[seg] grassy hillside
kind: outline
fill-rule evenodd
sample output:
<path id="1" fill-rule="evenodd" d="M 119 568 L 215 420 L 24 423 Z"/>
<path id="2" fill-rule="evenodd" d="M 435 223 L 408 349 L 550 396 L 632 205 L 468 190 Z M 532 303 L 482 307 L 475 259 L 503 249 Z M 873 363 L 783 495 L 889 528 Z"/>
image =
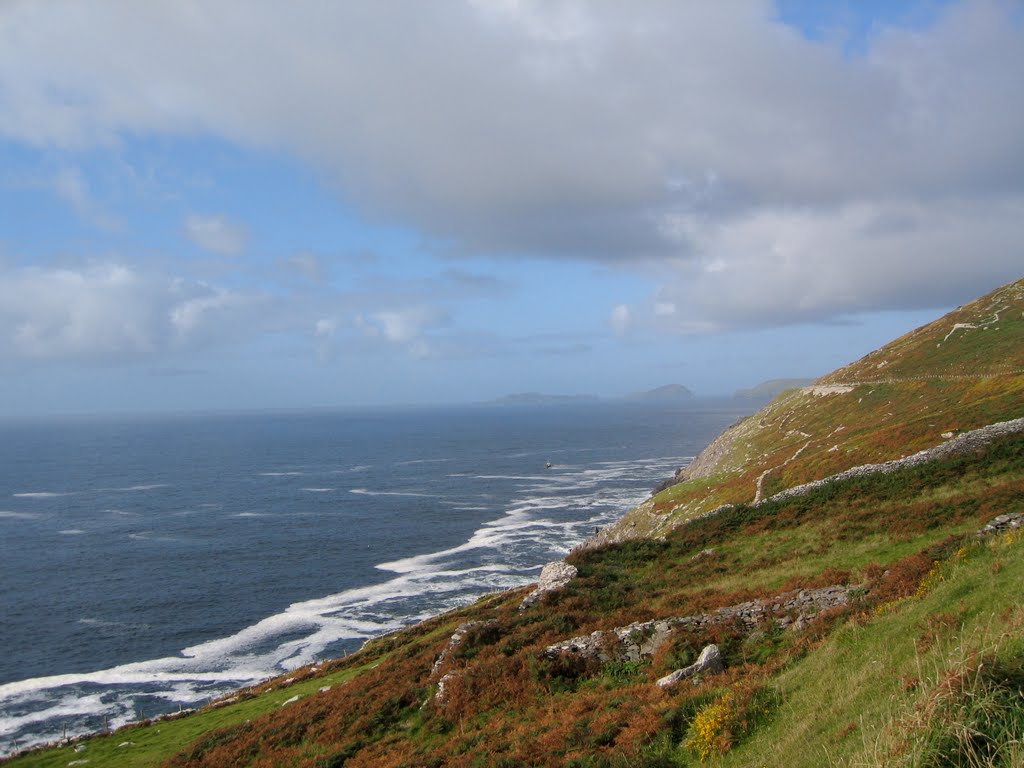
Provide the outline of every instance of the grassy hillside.
<path id="1" fill-rule="evenodd" d="M 750 502 L 793 486 L 862 465 L 899 458 L 939 444 L 953 434 L 1024 415 L 1024 279 L 997 290 L 823 378 L 810 387 L 784 393 L 766 407 L 727 432 L 678 477 L 679 482 L 633 512 L 603 537 L 607 541 L 655 534 L 723 504 Z"/>
<path id="2" fill-rule="evenodd" d="M 570 766 L 592 768 L 627 766 L 1024 765 L 1024 536 L 1019 529 L 976 535 L 998 515 L 1024 515 L 1024 432 L 1008 434 L 965 452 L 894 471 L 828 483 L 802 496 L 770 501 L 778 491 L 864 464 L 902 457 L 942 443 L 956 433 L 1024 415 L 1024 285 L 1023 281 L 1005 287 L 801 390 L 786 394 L 724 435 L 674 484 L 567 559 L 579 573 L 567 586 L 520 611 L 527 590 L 508 591 L 370 643 L 358 655 L 250 690 L 237 702 L 172 721 L 161 721 L 88 741 L 79 753 L 66 746 L 16 758 L 11 766 L 63 766 L 79 760 L 102 766 L 310 766 Z M 721 652 L 725 669 L 703 673 L 665 690 L 655 681 L 689 664 L 712 642 Z M 813 602 L 825 589 L 843 597 L 828 606 Z M 726 503 L 713 517 L 693 518 Z"/>

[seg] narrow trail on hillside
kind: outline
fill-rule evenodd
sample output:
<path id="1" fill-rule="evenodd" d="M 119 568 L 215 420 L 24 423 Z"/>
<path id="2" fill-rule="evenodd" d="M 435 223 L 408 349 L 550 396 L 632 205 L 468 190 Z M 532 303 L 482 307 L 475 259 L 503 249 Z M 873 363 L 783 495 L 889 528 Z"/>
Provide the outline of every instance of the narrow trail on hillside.
<path id="1" fill-rule="evenodd" d="M 753 504 L 758 504 L 762 498 L 764 482 L 768 475 L 774 471 L 784 467 L 799 457 L 801 453 L 810 446 L 813 440 L 809 440 L 793 454 L 790 458 L 778 465 L 768 468 L 758 476 Z"/>
<path id="2" fill-rule="evenodd" d="M 847 386 L 891 384 L 922 381 L 957 380 L 974 380 L 1007 376 L 1024 375 L 1024 368 L 1011 368 L 1004 371 L 960 374 L 928 374 L 915 376 L 849 380 L 831 382 L 826 386 Z"/>

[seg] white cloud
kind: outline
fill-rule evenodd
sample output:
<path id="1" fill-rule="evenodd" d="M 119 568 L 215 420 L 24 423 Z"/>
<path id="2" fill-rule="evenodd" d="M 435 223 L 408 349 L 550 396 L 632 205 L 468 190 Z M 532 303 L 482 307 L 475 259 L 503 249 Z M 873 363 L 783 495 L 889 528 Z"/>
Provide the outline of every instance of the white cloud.
<path id="1" fill-rule="evenodd" d="M 323 338 L 329 338 L 334 335 L 338 327 L 338 322 L 336 318 L 325 317 L 317 320 L 314 326 L 314 335 Z"/>
<path id="2" fill-rule="evenodd" d="M 948 285 L 961 284 L 957 297 L 1019 274 L 1004 254 L 1022 250 L 1017 202 L 1024 194 L 1024 100 L 1024 29 L 1015 3 L 966 0 L 943 10 L 932 29 L 878 29 L 865 56 L 846 56 L 832 43 L 810 42 L 775 20 L 771 2 L 683 3 L 665 0 L 637 3 L 520 0 L 367 4 L 223 0 L 201 4 L 57 0 L 0 5 L 0 136 L 45 147 L 113 146 L 122 136 L 212 135 L 245 145 L 288 151 L 332 176 L 347 201 L 368 213 L 415 228 L 462 251 L 659 264 L 674 271 L 664 292 L 679 296 L 677 319 L 695 329 L 723 325 L 732 306 L 747 324 L 827 314 L 830 303 L 852 312 L 945 299 Z M 861 211 L 883 228 L 909 210 L 940 228 L 949 243 L 967 243 L 958 260 L 923 231 L 901 237 L 856 224 Z M 238 253 L 245 234 L 220 217 L 197 217 L 189 235 L 214 253 Z M 403 337 L 403 319 L 377 319 L 380 332 Z"/>
<path id="3" fill-rule="evenodd" d="M 369 318 L 362 320 L 364 333 L 374 336 L 381 336 L 390 342 L 409 345 L 421 343 L 423 334 L 429 329 L 439 327 L 447 322 L 447 315 L 437 307 L 422 305 L 403 308 L 383 310 L 372 313 Z"/>
<path id="4" fill-rule="evenodd" d="M 256 315 L 257 299 L 212 289 L 202 284 L 145 272 L 119 263 L 95 263 L 78 268 L 21 268 L 0 271 L 0 362 L 77 361 L 111 363 L 154 357 L 213 344 L 246 332 Z"/>
<path id="5" fill-rule="evenodd" d="M 765 210 L 703 233 L 694 243 L 696 259 L 663 273 L 664 283 L 655 298 L 655 307 L 674 305 L 676 313 L 655 312 L 661 325 L 678 331 L 691 332 L 826 320 L 833 317 L 896 307 L 915 309 L 953 305 L 984 292 L 1021 272 L 1021 231 L 1017 222 L 1024 221 L 1024 198 L 997 201 L 950 200 L 930 205 L 905 201 L 853 204 L 823 211 L 809 208 Z"/>
<path id="6" fill-rule="evenodd" d="M 312 282 L 317 283 L 323 282 L 326 277 L 326 270 L 319 256 L 309 251 L 304 251 L 293 254 L 282 262 L 282 266 L 286 269 L 300 274 Z"/>
<path id="7" fill-rule="evenodd" d="M 186 217 L 183 225 L 184 231 L 188 238 L 202 248 L 213 253 L 231 256 L 237 255 L 244 250 L 246 242 L 246 232 L 241 226 L 222 215 L 202 215 L 193 213 Z"/>
<path id="8" fill-rule="evenodd" d="M 628 305 L 620 304 L 612 308 L 609 319 L 609 323 L 616 336 L 625 336 L 630 330 L 632 323 L 632 313 Z"/>
<path id="9" fill-rule="evenodd" d="M 69 204 L 78 216 L 83 220 L 100 229 L 111 231 L 120 230 L 123 226 L 123 222 L 106 212 L 94 199 L 90 191 L 89 184 L 79 168 L 70 166 L 60 170 L 53 179 L 52 187 L 57 196 Z"/>

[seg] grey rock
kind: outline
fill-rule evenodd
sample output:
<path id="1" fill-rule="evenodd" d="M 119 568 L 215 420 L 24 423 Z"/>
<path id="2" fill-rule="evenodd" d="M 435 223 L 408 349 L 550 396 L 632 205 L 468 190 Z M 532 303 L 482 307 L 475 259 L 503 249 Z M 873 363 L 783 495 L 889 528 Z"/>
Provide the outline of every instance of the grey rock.
<path id="1" fill-rule="evenodd" d="M 441 677 L 437 684 L 437 689 L 432 700 L 435 705 L 442 706 L 445 704 L 447 694 L 446 685 L 455 678 L 455 673 L 450 672 Z"/>
<path id="2" fill-rule="evenodd" d="M 1024 431 L 1024 417 L 1013 420 L 997 423 L 967 432 L 930 449 L 926 449 L 907 457 L 877 464 L 862 465 L 819 480 L 799 485 L 776 494 L 760 502 L 765 503 L 805 495 L 822 486 L 847 479 L 877 474 L 889 474 L 901 469 L 920 465 L 930 461 L 979 450 L 1000 437 Z"/>
<path id="3" fill-rule="evenodd" d="M 705 647 L 701 652 L 696 662 L 690 666 L 677 670 L 666 676 L 659 679 L 655 684 L 664 689 L 671 688 L 683 680 L 705 673 L 710 674 L 716 674 L 723 671 L 724 665 L 720 651 L 717 645 L 712 644 Z"/>
<path id="4" fill-rule="evenodd" d="M 459 626 L 450 638 L 448 642 L 436 659 L 431 670 L 431 677 L 436 676 L 442 668 L 445 661 L 450 655 L 455 650 L 461 645 L 464 640 L 467 633 L 473 628 L 494 622 L 493 620 L 489 622 L 477 621 L 466 622 Z"/>
<path id="5" fill-rule="evenodd" d="M 1006 435 L 1024 432 L 1024 417 L 992 424 L 959 435 L 938 445 L 907 457 L 876 464 L 860 465 L 824 478 L 795 486 L 766 498 L 760 498 L 750 505 L 755 508 L 768 503 L 805 495 L 827 485 L 849 479 L 879 474 L 888 474 L 907 468 L 921 465 L 931 461 L 981 450 L 991 442 Z M 736 436 L 736 425 L 719 436 L 705 452 L 707 461 L 703 462 L 704 454 L 677 474 L 675 482 L 681 482 L 692 477 L 703 477 L 708 468 L 715 468 L 720 457 L 727 452 Z M 580 550 L 636 538 L 616 526 L 612 526 L 582 544 Z M 668 520 L 663 528 L 671 529 L 716 516 L 734 507 L 733 503 L 724 505 L 684 520 Z M 641 505 L 635 511 L 643 510 L 645 505 Z"/>
<path id="6" fill-rule="evenodd" d="M 545 595 L 563 588 L 576 577 L 578 572 L 576 567 L 562 561 L 555 561 L 543 566 L 536 588 L 524 598 L 518 609 L 523 611 L 534 605 Z"/>
<path id="7" fill-rule="evenodd" d="M 1019 529 L 1024 526 L 1024 513 L 1010 513 L 997 516 L 980 530 L 975 534 L 979 538 L 983 538 L 1012 530 Z"/>
<path id="8" fill-rule="evenodd" d="M 756 600 L 722 608 L 710 613 L 637 622 L 610 630 L 602 630 L 556 643 L 546 648 L 543 653 L 550 658 L 566 653 L 577 655 L 605 663 L 611 661 L 636 661 L 653 656 L 676 631 L 701 632 L 713 625 L 733 622 L 746 632 L 752 631 L 762 622 L 773 619 L 776 626 L 795 631 L 804 627 L 818 612 L 849 603 L 852 586 L 834 585 L 828 587 L 804 590 L 777 596 L 767 600 Z M 777 614 L 798 613 L 796 618 Z"/>

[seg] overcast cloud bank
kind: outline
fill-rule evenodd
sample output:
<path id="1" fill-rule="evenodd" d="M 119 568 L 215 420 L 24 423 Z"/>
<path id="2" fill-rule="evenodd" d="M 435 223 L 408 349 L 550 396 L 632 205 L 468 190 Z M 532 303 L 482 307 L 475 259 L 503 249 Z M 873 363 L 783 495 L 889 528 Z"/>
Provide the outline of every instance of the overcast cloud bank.
<path id="1" fill-rule="evenodd" d="M 813 42 L 782 22 L 768 0 L 721 3 L 501 0 L 332 4 L 221 0 L 209 3 L 55 2 L 9 2 L 0 7 L 0 137 L 13 144 L 64 153 L 109 148 L 138 137 L 210 137 L 263 151 L 284 152 L 315 168 L 343 201 L 371 220 L 413 228 L 436 255 L 590 261 L 609 268 L 643 272 L 658 287 L 648 302 L 608 305 L 609 330 L 624 337 L 636 326 L 682 334 L 833 320 L 872 311 L 946 306 L 1020 274 L 1024 212 L 1024 26 L 1019 3 L 975 0 L 945 6 L 928 27 L 879 27 L 858 54 L 829 39 Z M 116 259 L 83 254 L 83 266 L 6 271 L 0 297 L 5 353 L 37 358 L 94 355 L 103 360 L 266 327 L 246 315 L 255 298 L 193 279 L 182 271 L 148 276 Z M 422 334 L 455 321 L 427 292 L 397 306 L 342 302 L 343 312 L 311 312 L 304 330 L 321 352 L 340 327 L 426 355 Z M 192 213 L 181 226 L 189 238 L 214 256 L 239 257 L 251 243 L 245 225 L 218 213 Z M 57 177 L 55 190 L 82 214 L 110 227 L 116 221 L 89 198 L 87 181 L 71 166 Z M 325 268 L 314 254 L 281 255 L 281 263 L 318 285 Z"/>

